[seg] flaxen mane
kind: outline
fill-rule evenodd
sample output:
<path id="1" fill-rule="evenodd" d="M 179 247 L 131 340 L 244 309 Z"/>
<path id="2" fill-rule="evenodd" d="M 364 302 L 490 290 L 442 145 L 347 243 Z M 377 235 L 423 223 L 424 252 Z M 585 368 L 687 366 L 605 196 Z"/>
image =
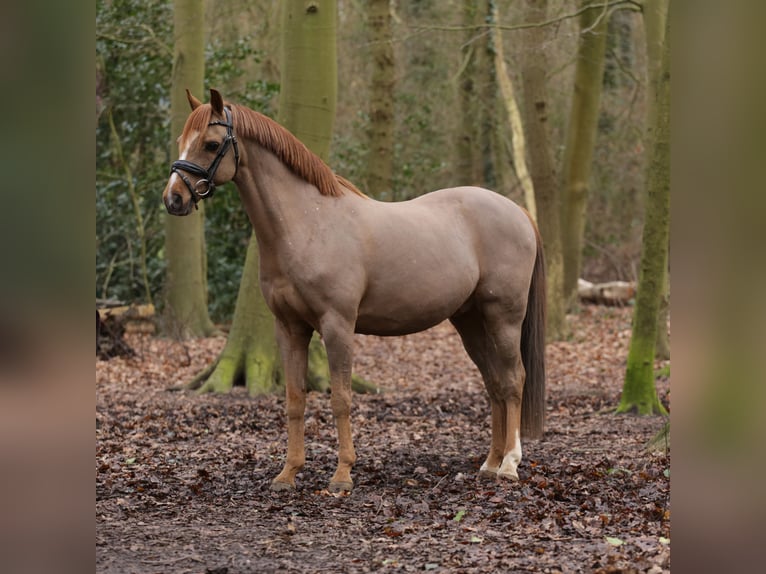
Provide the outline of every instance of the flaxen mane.
<path id="1" fill-rule="evenodd" d="M 357 187 L 341 176 L 334 174 L 330 167 L 285 128 L 266 116 L 242 106 L 228 104 L 232 113 L 232 122 L 235 135 L 242 138 L 254 138 L 260 145 L 273 153 L 294 173 L 316 187 L 321 194 L 329 196 L 340 196 L 348 191 L 366 197 Z M 204 131 L 211 120 L 212 110 L 210 104 L 200 106 L 193 111 L 188 120 L 180 140 L 182 149 L 189 133 L 196 131 Z"/>

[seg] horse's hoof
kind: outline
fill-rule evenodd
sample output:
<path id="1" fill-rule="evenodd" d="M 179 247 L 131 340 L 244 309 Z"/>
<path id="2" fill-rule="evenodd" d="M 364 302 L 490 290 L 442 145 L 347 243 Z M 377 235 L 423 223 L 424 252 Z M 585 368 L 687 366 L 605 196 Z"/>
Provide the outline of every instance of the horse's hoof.
<path id="1" fill-rule="evenodd" d="M 271 491 L 282 491 L 295 490 L 295 485 L 291 483 L 287 482 L 278 481 L 274 480 L 271 484 Z"/>
<path id="2" fill-rule="evenodd" d="M 498 477 L 499 467 L 494 467 L 488 466 L 486 462 L 482 464 L 482 465 L 478 473 L 480 477 L 494 479 Z"/>
<path id="3" fill-rule="evenodd" d="M 515 472 L 498 472 L 497 474 L 497 478 L 505 480 L 507 480 L 515 482 L 519 481 L 519 477 L 517 473 Z"/>
<path id="4" fill-rule="evenodd" d="M 353 488 L 353 481 L 342 481 L 340 482 L 330 482 L 328 489 L 331 493 L 351 492 Z"/>

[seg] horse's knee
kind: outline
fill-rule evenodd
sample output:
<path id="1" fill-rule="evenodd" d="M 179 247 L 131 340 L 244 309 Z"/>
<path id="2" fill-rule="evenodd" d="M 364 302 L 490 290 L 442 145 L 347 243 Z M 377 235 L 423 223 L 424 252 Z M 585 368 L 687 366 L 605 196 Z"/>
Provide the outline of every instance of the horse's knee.
<path id="1" fill-rule="evenodd" d="M 515 377 L 504 377 L 491 380 L 485 382 L 485 386 L 491 401 L 500 404 L 505 404 L 520 405 L 523 393 L 523 380 Z"/>

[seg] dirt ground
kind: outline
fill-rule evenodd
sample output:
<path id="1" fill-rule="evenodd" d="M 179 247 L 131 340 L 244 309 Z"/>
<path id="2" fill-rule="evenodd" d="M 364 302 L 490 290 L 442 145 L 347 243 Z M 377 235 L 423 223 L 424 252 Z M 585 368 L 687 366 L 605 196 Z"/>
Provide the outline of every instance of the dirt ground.
<path id="1" fill-rule="evenodd" d="M 133 336 L 129 341 L 138 354 L 132 358 L 97 361 L 96 466 L 96 568 L 99 573 L 226 574 L 302 572 L 598 572 L 670 572 L 669 448 L 649 454 L 644 447 L 665 422 L 662 418 L 612 414 L 620 393 L 630 335 L 631 310 L 588 306 L 569 318 L 572 334 L 569 340 L 547 346 L 548 404 L 546 433 L 542 440 L 525 443 L 519 482 L 496 482 L 476 475 L 489 447 L 489 409 L 481 381 L 449 323 L 423 333 L 400 338 L 358 337 L 355 372 L 383 387 L 383 394 L 354 396 L 352 423 L 358 459 L 354 469 L 355 490 L 349 495 L 332 495 L 325 489 L 334 470 L 336 442 L 328 394 L 309 394 L 306 425 L 307 461 L 294 492 L 270 492 L 269 482 L 280 471 L 287 440 L 283 396 L 249 397 L 241 387 L 227 396 L 197 395 L 165 389 L 190 377 L 215 357 L 225 342 L 222 337 L 181 343 L 150 336 Z M 669 406 L 669 368 L 656 380 L 662 401 Z"/>

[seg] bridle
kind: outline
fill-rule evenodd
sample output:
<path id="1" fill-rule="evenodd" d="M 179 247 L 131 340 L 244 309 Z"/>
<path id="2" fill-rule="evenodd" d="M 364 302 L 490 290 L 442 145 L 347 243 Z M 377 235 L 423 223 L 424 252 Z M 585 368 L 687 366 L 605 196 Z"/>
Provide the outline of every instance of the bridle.
<path id="1" fill-rule="evenodd" d="M 226 127 L 226 134 L 222 143 L 219 147 L 217 154 L 207 169 L 195 163 L 185 160 L 177 160 L 172 163 L 170 173 L 177 173 L 189 190 L 195 209 L 199 209 L 197 205 L 200 200 L 213 195 L 215 190 L 214 177 L 221 161 L 229 148 L 233 146 L 235 157 L 235 177 L 239 162 L 239 154 L 236 136 L 234 134 L 231 113 L 229 108 L 224 108 L 226 121 L 212 121 L 207 126 L 221 125 Z M 193 185 L 181 170 L 201 178 Z"/>

